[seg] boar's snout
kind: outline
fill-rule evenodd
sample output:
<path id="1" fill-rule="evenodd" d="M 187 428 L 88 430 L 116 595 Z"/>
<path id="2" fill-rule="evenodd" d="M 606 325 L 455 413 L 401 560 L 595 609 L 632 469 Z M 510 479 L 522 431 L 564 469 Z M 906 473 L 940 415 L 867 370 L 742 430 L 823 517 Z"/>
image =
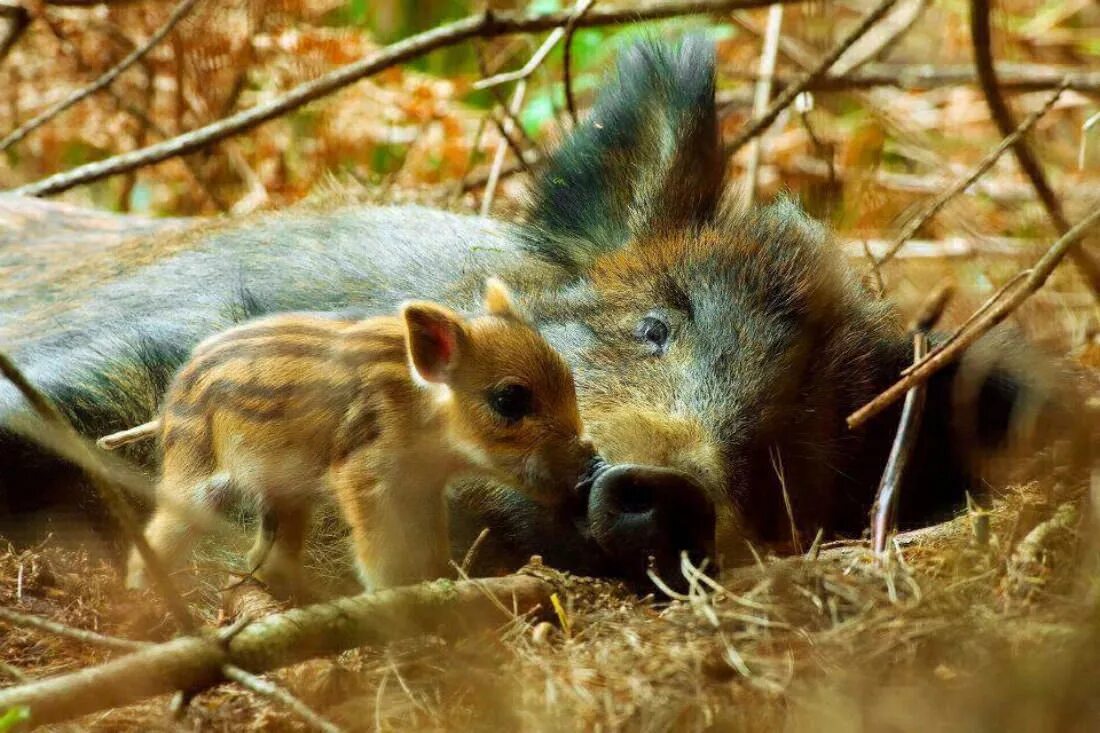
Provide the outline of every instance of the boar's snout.
<path id="1" fill-rule="evenodd" d="M 715 508 L 699 483 L 686 473 L 673 469 L 631 464 L 597 466 L 582 489 L 588 484 L 587 519 L 591 536 L 610 557 L 626 579 L 636 584 L 651 585 L 646 574 L 650 556 L 654 559 L 656 573 L 664 582 L 677 589 L 685 588 L 686 582 L 680 569 L 680 553 L 686 551 L 695 566 L 713 555 L 715 528 Z"/>

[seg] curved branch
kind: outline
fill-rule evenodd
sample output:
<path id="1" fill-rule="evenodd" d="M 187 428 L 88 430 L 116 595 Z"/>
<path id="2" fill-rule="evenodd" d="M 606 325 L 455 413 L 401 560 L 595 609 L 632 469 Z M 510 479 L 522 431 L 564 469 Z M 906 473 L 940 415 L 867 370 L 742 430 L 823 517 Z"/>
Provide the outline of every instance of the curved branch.
<path id="1" fill-rule="evenodd" d="M 970 7 L 971 36 L 974 49 L 975 66 L 979 81 L 993 120 L 1004 137 L 1010 136 L 1017 126 L 1012 114 L 1001 94 L 993 63 L 989 0 L 972 0 Z M 1050 185 L 1041 166 L 1024 137 L 1017 137 L 1011 146 L 1019 165 L 1033 185 L 1040 200 L 1059 234 L 1064 236 L 1070 229 L 1070 225 L 1059 200 Z M 1079 246 L 1075 246 L 1069 253 L 1074 263 L 1088 283 L 1095 295 L 1100 299 L 1100 266 Z"/>

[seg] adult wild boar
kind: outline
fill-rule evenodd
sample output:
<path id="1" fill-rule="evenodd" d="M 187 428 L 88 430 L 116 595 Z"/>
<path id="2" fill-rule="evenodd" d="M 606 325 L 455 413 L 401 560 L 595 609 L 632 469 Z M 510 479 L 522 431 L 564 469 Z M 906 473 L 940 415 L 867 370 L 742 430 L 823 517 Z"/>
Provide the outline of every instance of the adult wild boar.
<path id="1" fill-rule="evenodd" d="M 282 310 L 386 312 L 403 298 L 417 296 L 472 309 L 479 284 L 492 272 L 521 293 L 524 308 L 575 369 L 583 418 L 610 467 L 578 490 L 578 502 L 552 514 L 509 492 L 454 491 L 454 544 L 461 551 L 484 525 L 492 529 L 478 556 L 483 570 L 515 566 L 534 553 L 572 570 L 642 580 L 649 554 L 665 577 L 678 577 L 679 551 L 739 556 L 748 541 L 789 542 L 793 525 L 806 540 L 818 530 L 859 534 L 898 419 L 895 410 L 852 432 L 843 417 L 891 382 L 910 358 L 909 342 L 890 308 L 864 291 L 823 228 L 787 200 L 742 214 L 726 204 L 727 170 L 716 121 L 714 53 L 708 42 L 694 37 L 677 46 L 643 43 L 627 49 L 589 114 L 542 167 L 534 182 L 525 222 L 516 224 L 416 207 L 304 207 L 242 221 L 192 226 L 167 223 L 154 235 L 93 241 L 84 251 L 9 241 L 0 253 L 13 263 L 1 328 L 17 364 L 58 402 L 83 433 L 96 437 L 152 418 L 171 374 L 198 340 L 245 317 Z M 935 377 L 913 471 L 903 495 L 903 519 L 914 523 L 950 508 L 971 482 L 971 457 L 1006 434 L 1012 412 L 1036 391 L 999 358 L 995 341 L 986 341 L 969 360 Z M 92 501 L 69 470 L 8 433 L 0 448 L 0 535 L 27 534 L 28 518 L 87 512 Z M 8 385 L 0 387 L 0 420 L 8 422 L 25 407 Z M 962 393 L 968 394 L 965 422 L 952 419 Z M 53 230 L 70 220 L 59 212 Z"/>

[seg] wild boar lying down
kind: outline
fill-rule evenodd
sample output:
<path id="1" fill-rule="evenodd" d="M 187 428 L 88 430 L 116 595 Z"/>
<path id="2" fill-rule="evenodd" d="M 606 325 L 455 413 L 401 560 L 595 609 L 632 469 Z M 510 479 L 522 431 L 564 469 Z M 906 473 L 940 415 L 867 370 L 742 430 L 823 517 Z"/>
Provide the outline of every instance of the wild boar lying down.
<path id="1" fill-rule="evenodd" d="M 806 542 L 817 532 L 860 534 L 897 422 L 896 409 L 851 432 L 844 417 L 895 379 L 911 357 L 908 338 L 889 306 L 866 294 L 823 229 L 788 201 L 740 214 L 725 203 L 727 176 L 714 107 L 714 49 L 693 38 L 675 47 L 643 43 L 626 50 L 594 107 L 536 175 L 525 221 L 519 225 L 416 207 L 301 208 L 248 220 L 152 235 L 145 220 L 140 238 L 90 243 L 74 267 L 72 248 L 8 241 L 2 251 L 18 271 L 0 326 L 18 364 L 60 404 L 81 431 L 93 438 L 152 418 L 172 375 L 196 342 L 244 318 L 285 310 L 339 311 L 358 316 L 389 311 L 404 297 L 428 298 L 471 311 L 486 274 L 499 274 L 517 289 L 522 306 L 574 370 L 582 417 L 598 448 L 612 464 L 559 511 L 549 511 L 514 493 L 453 488 L 452 548 L 459 556 L 484 526 L 491 530 L 477 557 L 480 572 L 512 568 L 536 553 L 562 568 L 644 582 L 648 555 L 665 578 L 678 578 L 680 551 L 738 557 L 748 541 L 789 542 L 793 528 L 783 500 L 786 487 L 796 530 Z M 964 361 L 934 378 L 913 469 L 904 487 L 901 516 L 908 525 L 948 513 L 973 484 L 972 459 L 1006 439 L 1016 413 L 1044 403 L 1050 393 L 1030 371 L 1018 369 L 1019 351 L 987 338 Z M 91 494 L 67 468 L 9 433 L 0 442 L 0 535 L 28 541 L 62 516 L 99 519 Z M 0 387 L 0 421 L 8 422 L 26 407 L 7 385 Z M 64 232 L 74 216 L 61 210 L 44 227 Z"/>

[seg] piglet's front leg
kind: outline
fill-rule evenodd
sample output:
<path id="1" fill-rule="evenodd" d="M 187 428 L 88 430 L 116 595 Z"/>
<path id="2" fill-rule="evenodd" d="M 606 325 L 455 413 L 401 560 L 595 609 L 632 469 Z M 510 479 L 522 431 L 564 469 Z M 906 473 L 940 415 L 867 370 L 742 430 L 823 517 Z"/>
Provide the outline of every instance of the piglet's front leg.
<path id="1" fill-rule="evenodd" d="M 330 480 L 338 504 L 346 521 L 350 525 L 358 574 L 365 590 L 372 591 L 454 575 L 450 565 L 448 524 L 444 496 L 446 484 L 426 485 L 418 482 L 414 472 L 401 482 L 390 476 L 380 477 L 372 470 L 367 455 L 358 456 L 354 453 L 331 471 Z"/>

